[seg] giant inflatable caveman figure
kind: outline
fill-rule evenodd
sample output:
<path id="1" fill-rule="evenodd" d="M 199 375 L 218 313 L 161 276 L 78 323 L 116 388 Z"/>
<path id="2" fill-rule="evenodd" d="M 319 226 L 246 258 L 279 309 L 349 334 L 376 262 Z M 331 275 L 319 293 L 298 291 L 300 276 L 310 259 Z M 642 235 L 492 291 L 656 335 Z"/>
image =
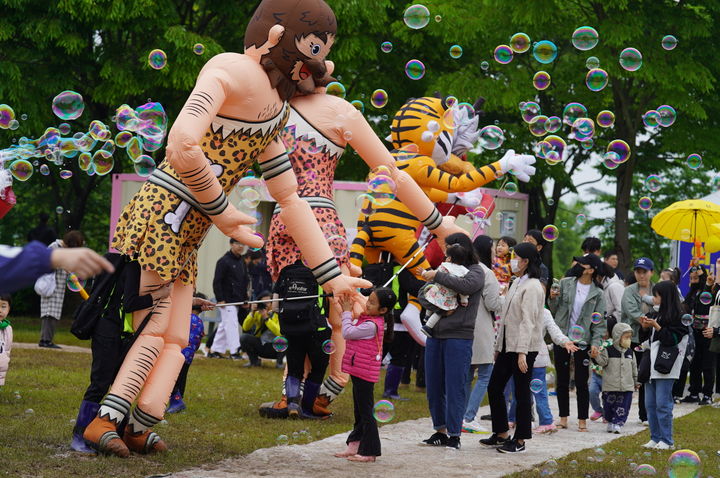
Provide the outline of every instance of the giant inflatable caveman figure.
<path id="1" fill-rule="evenodd" d="M 460 153 L 455 140 L 462 142 L 465 149 L 469 149 L 474 141 L 467 141 L 467 133 L 456 136 L 456 130 L 465 130 L 471 120 L 477 126 L 477 116 L 471 119 L 459 108 L 453 108 L 454 114 L 448 118 L 449 107 L 445 98 L 424 97 L 410 100 L 397 112 L 392 122 L 390 139 L 395 150 L 397 168 L 408 173 L 434 202 L 453 202 L 457 200 L 461 206 L 470 205 L 465 197 L 459 197 L 456 193 L 473 190 L 490 182 L 502 174 L 512 172 L 522 181 L 527 181 L 536 170 L 532 165 L 535 161 L 534 157 L 527 155 L 518 155 L 509 150 L 501 160 L 478 169 L 459 159 L 452 151 Z M 417 253 L 420 248 L 415 233 L 421 223 L 401 199 L 394 199 L 390 203 L 373 209 L 368 204 L 363 206 L 364 211 L 374 210 L 369 214 L 361 213 L 358 220 L 358 233 L 352 244 L 350 258 L 352 265 L 361 266 L 364 258 L 368 263 L 378 263 L 381 252 L 389 252 L 398 264 L 407 264 L 407 268 L 419 281 L 423 280 L 417 273 L 418 268 L 426 269 L 431 268 L 423 253 Z M 413 338 L 423 346 L 427 337 L 420 332 L 420 313 L 421 307 L 416 298 L 411 297 L 401 315 L 401 320 Z"/>
<path id="2" fill-rule="evenodd" d="M 428 218 L 423 223 L 441 239 L 451 232 L 460 230 L 445 225 L 439 221 L 439 216 L 431 202 L 412 178 L 395 167 L 395 161 L 359 111 L 345 100 L 331 95 L 317 94 L 313 95 L 299 95 L 292 99 L 290 117 L 282 137 L 290 153 L 290 158 L 299 183 L 298 195 L 309 203 L 318 221 L 324 229 L 341 236 L 345 241 L 346 235 L 344 226 L 340 220 L 333 199 L 333 181 L 336 166 L 347 145 L 351 145 L 371 169 L 384 165 L 392 172 L 397 188 L 397 194 L 417 217 Z M 314 415 L 329 416 L 328 404 L 342 391 L 349 378 L 340 368 L 345 345 L 342 335 L 341 311 L 336 307 L 332 307 L 329 318 L 332 329 L 332 339 L 337 349 L 330 357 L 329 374 L 322 384 L 305 381 L 303 395 L 304 409 L 312 409 Z M 302 252 L 284 224 L 281 207 L 277 207 L 271 222 L 267 248 L 267 257 L 272 276 L 276 279 L 282 269 L 300 259 Z M 287 398 L 283 392 L 283 398 L 277 402 L 263 404 L 260 409 L 261 415 L 271 417 L 287 417 Z M 338 263 L 345 271 L 351 268 L 346 248 L 337 254 Z"/>
<path id="3" fill-rule="evenodd" d="M 313 93 L 317 86 L 331 82 L 324 61 L 335 39 L 336 21 L 333 12 L 322 0 L 263 0 L 250 21 L 245 34 L 245 54 L 225 53 L 212 58 L 200 72 L 196 85 L 180 113 L 169 135 L 166 160 L 152 175 L 122 213 L 112 245 L 124 254 L 137 257 L 142 267 L 140 294 L 146 294 L 168 283 L 174 284 L 171 296 L 157 303 L 148 324 L 129 352 L 109 393 L 102 402 L 98 415 L 86 429 L 84 437 L 100 451 L 127 458 L 130 450 L 142 453 L 166 450 L 166 445 L 151 429 L 163 416 L 174 382 L 183 363 L 181 349 L 187 345 L 193 286 L 196 274 L 196 251 L 209 228 L 214 224 L 226 235 L 253 247 L 261 247 L 263 243 L 247 226 L 256 220 L 241 213 L 228 202 L 227 195 L 255 161 L 259 163 L 269 191 L 282 208 L 281 218 L 319 282 L 327 292 L 360 298 L 354 288 L 369 286 L 366 281 L 343 275 L 319 227 L 309 204 L 298 197 L 296 178 L 284 147 L 278 138 L 291 112 L 287 101 L 298 91 Z M 123 438 L 116 433 L 116 426 L 130 413 Z M 150 310 L 134 312 L 133 320 L 136 328 Z"/>

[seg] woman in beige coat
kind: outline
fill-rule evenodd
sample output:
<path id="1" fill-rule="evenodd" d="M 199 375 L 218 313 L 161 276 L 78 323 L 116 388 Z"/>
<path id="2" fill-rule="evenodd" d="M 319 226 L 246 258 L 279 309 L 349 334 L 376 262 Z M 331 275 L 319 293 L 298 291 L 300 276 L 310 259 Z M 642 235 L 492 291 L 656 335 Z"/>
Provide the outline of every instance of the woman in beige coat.
<path id="1" fill-rule="evenodd" d="M 514 249 L 514 255 L 511 261 L 511 267 L 515 278 L 505 299 L 495 346 L 495 362 L 488 389 L 492 420 L 493 434 L 489 438 L 479 440 L 482 445 L 496 447 L 500 453 L 525 452 L 525 440 L 531 439 L 531 393 L 530 388 L 531 372 L 540 347 L 545 345 L 542 338 L 543 320 L 544 289 L 540 281 L 540 258 L 534 245 L 527 243 L 520 243 Z M 506 406 L 503 392 L 507 383 L 512 378 L 514 382 L 517 404 L 517 420 L 514 438 L 510 439 Z"/>

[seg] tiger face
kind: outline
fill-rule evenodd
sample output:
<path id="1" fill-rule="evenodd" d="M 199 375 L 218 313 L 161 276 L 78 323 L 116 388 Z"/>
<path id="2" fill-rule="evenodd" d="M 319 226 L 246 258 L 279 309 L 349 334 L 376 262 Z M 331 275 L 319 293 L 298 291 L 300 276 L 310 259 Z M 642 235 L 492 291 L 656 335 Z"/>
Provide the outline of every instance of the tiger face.
<path id="1" fill-rule="evenodd" d="M 447 162 L 451 158 L 455 126 L 453 110 L 447 104 L 445 98 L 427 97 L 411 99 L 397 112 L 391 124 L 391 133 L 388 139 L 392 142 L 394 149 L 400 149 L 414 143 L 418 148 L 418 154 L 432 158 L 438 166 Z"/>

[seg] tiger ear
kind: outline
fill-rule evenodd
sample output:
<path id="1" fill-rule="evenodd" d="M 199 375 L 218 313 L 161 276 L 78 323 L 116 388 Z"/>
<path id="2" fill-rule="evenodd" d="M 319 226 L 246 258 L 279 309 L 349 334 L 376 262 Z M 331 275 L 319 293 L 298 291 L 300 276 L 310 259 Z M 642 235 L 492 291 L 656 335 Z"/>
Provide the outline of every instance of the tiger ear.
<path id="1" fill-rule="evenodd" d="M 386 141 L 391 143 L 392 141 L 392 136 L 390 133 L 388 136 L 384 138 Z"/>

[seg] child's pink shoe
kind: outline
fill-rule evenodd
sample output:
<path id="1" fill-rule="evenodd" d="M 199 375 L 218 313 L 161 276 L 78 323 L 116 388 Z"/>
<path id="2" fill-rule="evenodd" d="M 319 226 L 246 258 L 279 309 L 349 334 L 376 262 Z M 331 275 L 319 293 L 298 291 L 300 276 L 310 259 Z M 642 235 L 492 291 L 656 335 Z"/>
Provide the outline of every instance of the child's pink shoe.
<path id="1" fill-rule="evenodd" d="M 541 434 L 546 433 L 552 433 L 557 431 L 557 427 L 553 424 L 548 424 L 550 425 L 543 425 L 536 427 L 533 431 L 533 433 Z"/>
<path id="2" fill-rule="evenodd" d="M 590 417 L 591 421 L 596 421 L 602 417 L 603 417 L 603 414 L 599 412 L 594 412 Z"/>

